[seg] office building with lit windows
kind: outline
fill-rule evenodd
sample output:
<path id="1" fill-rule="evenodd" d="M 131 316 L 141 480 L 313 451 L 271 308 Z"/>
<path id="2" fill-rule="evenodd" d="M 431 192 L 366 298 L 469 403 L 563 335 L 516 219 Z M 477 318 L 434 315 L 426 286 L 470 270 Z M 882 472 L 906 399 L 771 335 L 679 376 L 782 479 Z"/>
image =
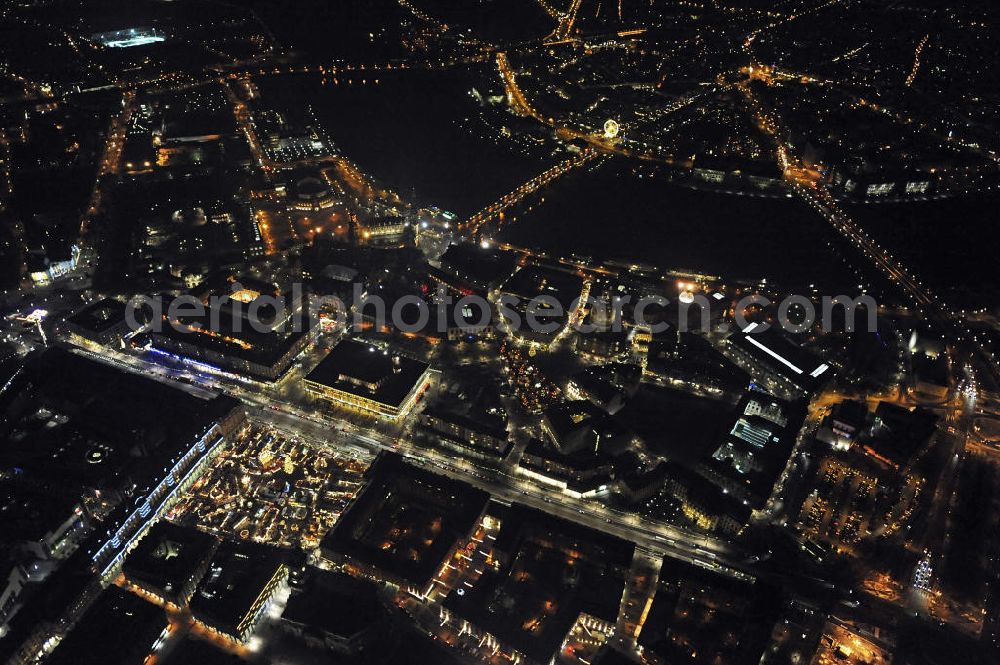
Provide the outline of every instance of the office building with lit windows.
<path id="1" fill-rule="evenodd" d="M 309 315 L 304 297 L 301 293 L 283 290 L 272 284 L 241 277 L 229 283 L 210 287 L 202 287 L 191 293 L 205 305 L 205 315 L 169 317 L 170 304 L 164 304 L 161 324 L 144 337 L 150 341 L 146 348 L 152 355 L 191 364 L 210 372 L 226 372 L 261 381 L 274 381 L 280 378 L 313 338 L 314 322 Z M 213 319 L 213 309 L 219 313 Z"/>
<path id="2" fill-rule="evenodd" d="M 477 457 L 496 460 L 501 459 L 509 452 L 511 445 L 506 427 L 506 420 L 479 413 L 462 413 L 438 406 L 431 406 L 423 410 L 419 417 L 422 432 L 441 447 Z"/>
<path id="3" fill-rule="evenodd" d="M 407 414 L 430 384 L 430 366 L 426 363 L 367 344 L 350 340 L 341 340 L 305 379 L 306 389 L 310 394 L 335 406 L 390 419 L 397 419 Z"/>
<path id="4" fill-rule="evenodd" d="M 556 489 L 575 499 L 588 498 L 607 493 L 612 484 L 614 476 L 614 463 L 611 456 L 584 450 L 568 453 L 561 452 L 552 445 L 533 438 L 526 447 L 515 469 L 515 473 Z"/>

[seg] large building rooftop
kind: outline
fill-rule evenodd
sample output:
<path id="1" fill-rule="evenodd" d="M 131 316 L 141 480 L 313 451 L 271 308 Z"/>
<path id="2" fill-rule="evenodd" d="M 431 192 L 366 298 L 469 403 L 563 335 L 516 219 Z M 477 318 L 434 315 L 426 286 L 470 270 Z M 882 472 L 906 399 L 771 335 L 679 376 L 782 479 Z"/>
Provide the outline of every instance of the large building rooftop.
<path id="1" fill-rule="evenodd" d="M 364 632 L 387 617 L 388 611 L 379 600 L 378 595 L 380 588 L 377 584 L 341 573 L 316 570 L 309 582 L 309 586 L 305 591 L 291 594 L 281 617 L 285 621 L 302 626 L 308 630 L 317 630 L 345 640 Z"/>
<path id="2" fill-rule="evenodd" d="M 198 584 L 189 604 L 195 619 L 206 625 L 227 635 L 241 638 L 255 621 L 255 616 L 268 589 L 279 576 L 285 565 L 285 557 L 281 550 L 269 546 L 223 541 L 212 558 L 206 574 Z"/>
<path id="3" fill-rule="evenodd" d="M 68 323 L 74 325 L 80 329 L 98 334 L 102 333 L 113 327 L 121 325 L 125 320 L 127 308 L 126 302 L 111 298 L 105 298 L 85 306 L 66 319 Z"/>
<path id="4" fill-rule="evenodd" d="M 440 568 L 449 552 L 475 528 L 489 499 L 487 494 L 458 481 L 407 465 L 397 455 L 382 456 L 369 471 L 369 483 L 337 524 L 322 541 L 321 548 L 326 557 L 346 560 L 377 569 L 388 578 L 423 590 Z"/>
<path id="5" fill-rule="evenodd" d="M 863 451 L 868 455 L 882 463 L 898 469 L 908 465 L 920 449 L 926 444 L 936 431 L 938 416 L 932 412 L 919 408 L 911 410 L 889 402 L 879 402 L 874 415 L 874 423 L 870 431 L 865 433 L 860 439 Z"/>
<path id="6" fill-rule="evenodd" d="M 755 508 L 761 507 L 769 497 L 788 462 L 799 430 L 805 417 L 806 408 L 801 401 L 787 402 L 760 391 L 751 390 L 744 395 L 738 406 L 735 419 L 727 422 L 727 430 L 710 459 L 702 459 L 701 471 L 720 486 L 742 498 Z"/>
<path id="7" fill-rule="evenodd" d="M 646 382 L 615 417 L 629 424 L 653 452 L 674 459 L 692 459 L 708 457 L 714 451 L 726 422 L 731 419 L 734 409 L 732 402 L 709 398 L 673 388 L 665 388 Z"/>
<path id="8" fill-rule="evenodd" d="M 486 570 L 473 587 L 453 591 L 445 601 L 445 608 L 536 662 L 547 663 L 555 656 L 563 640 L 582 612 L 613 625 L 617 619 L 634 551 L 633 544 L 515 504 L 498 516 L 502 526 L 495 542 L 493 556 L 497 566 Z"/>
<path id="9" fill-rule="evenodd" d="M 832 376 L 833 372 L 830 366 L 771 329 L 763 330 L 760 324 L 753 323 L 741 331 L 734 334 L 728 338 L 727 342 L 755 365 L 768 370 L 786 383 L 806 392 L 813 391 Z"/>
<path id="10" fill-rule="evenodd" d="M 574 299 L 580 296 L 583 285 L 583 280 L 575 274 L 554 269 L 536 266 L 527 266 L 515 272 L 503 284 L 500 288 L 500 292 L 526 300 L 541 296 L 555 297 L 566 308 Z"/>
<path id="11" fill-rule="evenodd" d="M 106 589 L 63 640 L 45 662 L 55 665 L 142 665 L 150 653 L 157 638 L 167 625 L 167 619 L 162 609 L 118 587 L 112 586 Z"/>
<path id="12" fill-rule="evenodd" d="M 749 583 L 722 576 L 668 557 L 664 559 L 660 574 L 659 585 L 638 639 L 639 645 L 665 663 L 687 663 L 691 665 L 722 663 L 759 663 L 781 609 L 780 594 L 760 582 Z"/>
<path id="13" fill-rule="evenodd" d="M 184 589 L 191 588 L 203 572 L 204 565 L 213 554 L 219 542 L 216 537 L 192 528 L 187 528 L 165 521 L 161 521 L 154 525 L 127 558 L 122 570 L 129 581 L 156 591 L 165 598 L 176 601 L 183 601 Z"/>
<path id="14" fill-rule="evenodd" d="M 242 288 L 235 291 L 199 290 L 200 298 L 209 304 L 206 315 L 188 316 L 172 319 L 164 316 L 157 329 L 150 333 L 152 353 L 173 355 L 261 379 L 274 380 L 286 371 L 294 358 L 306 346 L 313 324 L 301 301 L 289 293 L 281 294 L 271 285 L 241 277 Z M 211 297 L 219 297 L 218 316 L 213 318 Z M 169 314 L 170 304 L 165 304 L 163 310 Z"/>
<path id="15" fill-rule="evenodd" d="M 568 400 L 549 407 L 544 413 L 542 424 L 542 430 L 556 447 L 563 453 L 572 453 L 584 450 L 592 452 L 618 451 L 628 445 L 632 437 L 631 430 L 624 426 L 621 421 L 611 416 L 587 400 Z"/>
<path id="16" fill-rule="evenodd" d="M 315 392 L 332 400 L 357 405 L 372 411 L 400 412 L 419 388 L 425 383 L 429 364 L 364 343 L 342 339 L 305 379 L 308 387 Z"/>
<path id="17" fill-rule="evenodd" d="M 440 259 L 441 269 L 447 276 L 455 278 L 475 289 L 485 291 L 509 277 L 516 266 L 517 254 L 495 248 L 487 248 L 468 243 L 457 243 L 449 246 Z"/>

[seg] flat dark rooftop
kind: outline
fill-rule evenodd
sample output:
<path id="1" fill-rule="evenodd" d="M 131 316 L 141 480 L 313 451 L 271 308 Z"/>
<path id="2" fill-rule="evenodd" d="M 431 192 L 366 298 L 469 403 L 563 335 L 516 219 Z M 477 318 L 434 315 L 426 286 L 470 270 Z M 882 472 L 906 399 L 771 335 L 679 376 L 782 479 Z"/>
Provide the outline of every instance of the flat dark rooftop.
<path id="1" fill-rule="evenodd" d="M 208 642 L 188 635 L 172 648 L 164 659 L 157 661 L 163 665 L 240 665 L 248 662 L 235 655 L 222 650 Z"/>
<path id="2" fill-rule="evenodd" d="M 638 661 L 607 645 L 605 645 L 591 661 L 591 665 L 636 665 Z"/>
<path id="3" fill-rule="evenodd" d="M 681 333 L 679 343 L 676 334 L 672 330 L 665 334 L 655 337 L 649 346 L 649 354 L 647 367 L 651 371 L 689 380 L 711 382 L 726 390 L 738 391 L 746 387 L 750 382 L 750 374 L 730 361 L 704 338 L 693 333 Z"/>
<path id="4" fill-rule="evenodd" d="M 758 361 L 804 389 L 812 389 L 831 376 L 832 370 L 818 358 L 771 329 L 758 331 L 755 323 L 747 328 L 728 337 L 728 341 L 742 349 Z"/>
<path id="5" fill-rule="evenodd" d="M 861 443 L 870 448 L 878 455 L 899 466 L 905 466 L 931 437 L 936 430 L 938 418 L 934 413 L 920 408 L 912 410 L 887 402 L 879 402 L 874 415 L 875 424 L 871 431 L 861 438 Z"/>
<path id="6" fill-rule="evenodd" d="M 458 481 L 407 465 L 397 455 L 384 455 L 369 469 L 369 483 L 337 524 L 322 541 L 321 547 L 325 552 L 343 555 L 375 567 L 419 587 L 426 585 L 441 566 L 450 549 L 474 527 L 489 499 L 488 494 Z"/>
<path id="7" fill-rule="evenodd" d="M 429 368 L 428 364 L 408 357 L 386 352 L 379 348 L 351 340 L 341 340 L 305 379 L 308 381 L 374 400 L 383 404 L 399 406 Z M 373 391 L 368 385 L 377 385 Z"/>
<path id="8" fill-rule="evenodd" d="M 172 113 L 165 123 L 164 141 L 169 142 L 175 140 L 195 137 L 221 135 L 231 133 L 234 129 L 232 118 L 224 114 L 218 114 L 206 111 L 198 112 L 186 106 L 182 113 Z"/>
<path id="9" fill-rule="evenodd" d="M 866 402 L 857 400 L 844 400 L 832 406 L 831 415 L 834 418 L 859 427 L 863 427 L 869 416 L 869 410 Z"/>
<path id="10" fill-rule="evenodd" d="M 583 280 L 575 274 L 538 266 L 527 266 L 515 272 L 500 288 L 503 293 L 513 295 L 526 300 L 539 296 L 550 296 L 556 298 L 564 307 L 569 305 L 574 299 L 580 296 L 583 285 Z"/>
<path id="11" fill-rule="evenodd" d="M 948 387 L 949 382 L 949 367 L 947 357 L 943 354 L 933 358 L 925 354 L 920 353 L 916 353 L 911 356 L 911 363 L 918 380 L 925 381 L 938 386 Z"/>
<path id="12" fill-rule="evenodd" d="M 576 386 L 585 392 L 598 402 L 603 403 L 611 403 L 617 396 L 623 396 L 623 391 L 608 381 L 599 377 L 594 373 L 586 370 L 573 375 L 571 379 Z"/>
<path id="13" fill-rule="evenodd" d="M 617 618 L 634 552 L 634 544 L 515 504 L 500 515 L 502 526 L 494 545 L 502 564 L 499 572 L 488 569 L 472 588 L 461 594 L 452 591 L 444 603 L 448 609 L 538 662 L 548 662 L 556 652 L 566 635 L 582 612 L 612 622 Z"/>
<path id="14" fill-rule="evenodd" d="M 654 654 L 663 662 L 697 664 L 726 663 L 759 663 L 781 609 L 781 596 L 777 589 L 768 587 L 759 581 L 753 584 L 731 579 L 668 557 L 663 562 L 658 589 L 638 640 L 640 645 Z"/>
<path id="15" fill-rule="evenodd" d="M 372 582 L 352 577 L 342 573 L 316 570 L 305 591 L 290 596 L 281 619 L 347 639 L 367 629 L 388 615 L 378 598 L 379 586 Z"/>
<path id="16" fill-rule="evenodd" d="M 283 553 L 272 547 L 254 544 L 223 541 L 212 558 L 207 572 L 198 584 L 190 602 L 190 607 L 195 618 L 234 635 L 240 623 L 266 585 L 285 561 Z"/>
<path id="17" fill-rule="evenodd" d="M 735 406 L 730 402 L 703 397 L 671 388 L 658 387 L 651 384 L 643 384 L 634 396 L 615 417 L 629 424 L 654 452 L 675 459 L 704 459 L 713 453 L 725 426 L 735 412 Z"/>
<path id="18" fill-rule="evenodd" d="M 553 405 L 544 411 L 545 420 L 553 435 L 562 439 L 584 428 L 595 428 L 600 427 L 610 420 L 607 414 L 601 409 L 587 400 L 570 400 Z"/>
<path id="19" fill-rule="evenodd" d="M 150 585 L 169 594 L 177 593 L 214 551 L 219 542 L 216 537 L 200 531 L 161 520 L 151 529 L 125 561 L 123 571 L 130 580 Z"/>
<path id="20" fill-rule="evenodd" d="M 0 512 L 3 516 L 3 528 L 0 532 L 0 552 L 4 545 L 13 545 L 25 542 L 38 542 L 45 538 L 51 529 L 67 520 L 81 504 L 81 493 L 63 483 L 52 482 L 40 483 L 19 483 L 15 477 L 0 480 Z"/>
<path id="21" fill-rule="evenodd" d="M 70 420 L 63 424 L 58 424 L 56 414 L 49 418 L 44 418 L 45 411 L 38 411 L 17 422 L 5 445 L 0 451 L 0 467 L 17 469 L 20 478 L 25 482 L 46 483 L 59 481 L 65 486 L 102 489 L 112 486 L 133 463 L 128 450 L 124 445 L 116 445 L 114 440 L 78 421 Z"/>
<path id="22" fill-rule="evenodd" d="M 517 257 L 514 253 L 494 248 L 484 248 L 478 245 L 467 243 L 451 244 L 439 260 L 443 270 L 460 278 L 480 288 L 507 278 L 515 268 Z"/>
<path id="23" fill-rule="evenodd" d="M 405 629 L 401 640 L 395 651 L 384 665 L 468 665 L 468 661 L 463 659 L 459 656 L 462 652 L 443 644 L 438 640 L 431 638 L 415 629 Z"/>
<path id="24" fill-rule="evenodd" d="M 127 309 L 127 305 L 122 301 L 111 298 L 106 298 L 88 305 L 67 318 L 67 322 L 89 331 L 100 333 L 124 321 Z"/>
<path id="25" fill-rule="evenodd" d="M 159 635 L 167 624 L 167 618 L 162 609 L 127 591 L 112 586 L 105 590 L 45 662 L 58 665 L 142 665 Z"/>

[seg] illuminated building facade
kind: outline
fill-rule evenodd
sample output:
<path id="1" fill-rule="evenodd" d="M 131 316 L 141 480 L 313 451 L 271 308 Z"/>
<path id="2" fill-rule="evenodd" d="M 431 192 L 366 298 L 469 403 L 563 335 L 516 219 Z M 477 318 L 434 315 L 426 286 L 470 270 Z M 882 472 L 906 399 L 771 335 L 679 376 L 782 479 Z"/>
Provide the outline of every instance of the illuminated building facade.
<path id="1" fill-rule="evenodd" d="M 75 313 L 66 320 L 66 328 L 72 336 L 100 346 L 121 347 L 124 340 L 132 331 L 126 318 L 126 304 L 118 300 L 110 298 L 105 298 L 89 305 Z"/>
<path id="2" fill-rule="evenodd" d="M 226 433 L 222 426 L 217 423 L 213 425 L 173 462 L 165 476 L 143 495 L 137 506 L 119 522 L 116 528 L 109 529 L 103 542 L 92 556 L 94 568 L 104 580 L 109 581 L 116 577 L 126 556 L 136 546 L 156 520 L 169 509 L 194 482 L 226 444 Z"/>
<path id="3" fill-rule="evenodd" d="M 284 293 L 272 285 L 257 285 L 249 282 L 243 288 L 219 295 L 210 288 L 202 291 L 201 298 L 206 307 L 206 316 L 169 318 L 169 305 L 165 305 L 162 323 L 158 329 L 149 333 L 151 353 L 203 365 L 208 371 L 229 372 L 263 381 L 274 381 L 281 377 L 312 339 L 314 322 L 308 315 L 302 294 L 294 290 Z M 275 308 L 273 302 L 280 302 L 281 308 Z M 213 311 L 218 313 L 213 320 Z"/>
<path id="4" fill-rule="evenodd" d="M 153 27 L 144 27 L 140 26 L 92 34 L 89 39 L 108 48 L 127 48 L 143 46 L 165 41 L 168 37 L 162 29 Z"/>
<path id="5" fill-rule="evenodd" d="M 407 232 L 410 228 L 410 224 L 402 217 L 391 216 L 374 219 L 364 225 L 364 237 L 371 242 L 380 243 L 394 243 L 403 241 Z"/>
<path id="6" fill-rule="evenodd" d="M 680 503 L 683 514 L 697 526 L 708 531 L 715 531 L 731 536 L 736 536 L 746 527 L 751 518 L 751 510 L 745 502 L 736 498 L 704 477 L 676 463 L 666 462 L 660 466 L 666 474 L 665 490 Z"/>
<path id="7" fill-rule="evenodd" d="M 203 578 L 198 584 L 190 603 L 191 612 L 197 624 L 212 634 L 236 644 L 243 644 L 248 640 L 274 598 L 282 589 L 287 580 L 289 570 L 282 552 L 269 546 L 224 541 L 214 555 Z"/>
<path id="8" fill-rule="evenodd" d="M 35 286 L 45 286 L 75 270 L 81 252 L 77 245 L 72 245 L 69 250 L 61 253 L 53 252 L 44 252 L 46 250 L 30 251 L 28 255 L 29 262 L 28 269 L 30 279 Z"/>
<path id="9" fill-rule="evenodd" d="M 293 195 L 289 200 L 289 207 L 295 211 L 307 213 L 320 211 L 331 208 L 337 203 L 328 184 L 318 177 L 310 176 L 300 180 L 295 184 Z"/>
<path id="10" fill-rule="evenodd" d="M 455 449 L 460 452 L 480 457 L 495 459 L 503 458 L 510 449 L 510 442 L 504 421 L 489 422 L 440 408 L 428 407 L 419 415 L 420 423 L 426 432 L 433 435 L 442 447 Z"/>
<path id="11" fill-rule="evenodd" d="M 162 520 L 153 526 L 124 563 L 123 572 L 128 583 L 143 591 L 142 595 L 163 605 L 170 604 L 177 607 L 186 606 L 197 584 L 203 577 L 219 543 L 216 537 L 193 528 L 184 527 Z"/>
<path id="12" fill-rule="evenodd" d="M 340 407 L 394 420 L 407 414 L 429 385 L 431 367 L 426 363 L 352 340 L 342 340 L 305 379 L 306 390 L 312 395 Z"/>
<path id="13" fill-rule="evenodd" d="M 614 467 L 612 459 L 608 456 L 582 452 L 564 454 L 538 440 L 531 440 L 527 446 L 521 457 L 515 470 L 516 474 L 558 489 L 568 496 L 578 499 L 594 497 L 608 492 L 614 476 Z"/>

